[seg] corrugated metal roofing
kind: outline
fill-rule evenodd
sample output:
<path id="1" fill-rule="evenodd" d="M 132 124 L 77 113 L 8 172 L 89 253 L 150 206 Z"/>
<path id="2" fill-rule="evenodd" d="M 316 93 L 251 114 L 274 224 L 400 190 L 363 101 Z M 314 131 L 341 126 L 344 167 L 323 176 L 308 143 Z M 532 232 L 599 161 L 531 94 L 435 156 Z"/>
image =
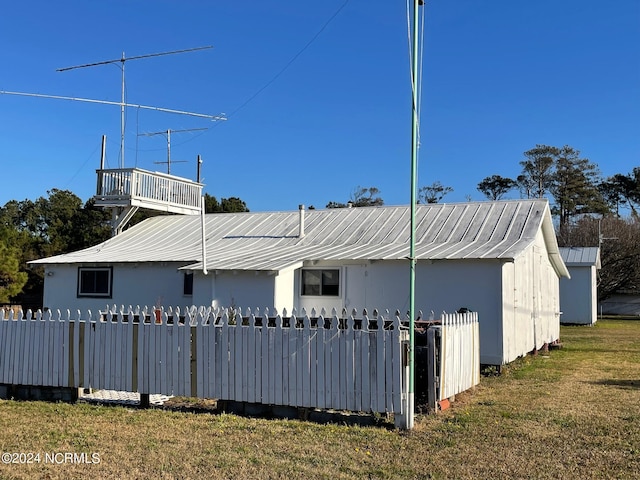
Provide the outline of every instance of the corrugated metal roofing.
<path id="1" fill-rule="evenodd" d="M 568 266 L 595 266 L 599 269 L 601 267 L 600 262 L 600 256 L 599 247 L 560 247 L 559 250 L 564 263 Z"/>
<path id="2" fill-rule="evenodd" d="M 205 215 L 207 263 L 208 270 L 246 270 L 277 271 L 298 266 L 308 260 L 378 260 L 405 259 L 409 254 L 410 224 L 410 210 L 408 206 L 305 210 L 305 235 L 299 239 L 300 211 L 215 214 Z M 418 205 L 416 209 L 416 257 L 420 260 L 453 259 L 514 259 L 532 243 L 543 222 L 551 222 L 547 200 L 506 201 Z M 104 243 L 84 250 L 35 261 L 41 264 L 72 263 L 180 262 L 202 269 L 201 226 L 198 216 L 160 216 L 146 220 Z"/>

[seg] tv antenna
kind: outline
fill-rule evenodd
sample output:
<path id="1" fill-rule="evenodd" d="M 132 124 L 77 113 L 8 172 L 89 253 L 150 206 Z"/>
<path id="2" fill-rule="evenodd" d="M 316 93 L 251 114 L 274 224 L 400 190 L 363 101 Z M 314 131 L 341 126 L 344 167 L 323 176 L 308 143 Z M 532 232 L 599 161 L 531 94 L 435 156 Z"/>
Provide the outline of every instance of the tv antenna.
<path id="1" fill-rule="evenodd" d="M 170 167 L 171 169 L 171 163 L 184 163 L 187 161 L 175 160 L 171 161 L 171 133 L 177 133 L 207 130 L 205 126 L 204 128 L 199 128 L 176 130 L 172 130 L 170 129 L 163 131 L 139 134 L 139 136 L 146 136 L 165 135 L 167 140 L 167 160 L 164 162 L 153 162 L 156 164 L 167 164 L 167 174 L 171 174 Z"/>
<path id="2" fill-rule="evenodd" d="M 124 159 L 125 153 L 124 149 L 125 139 L 125 107 L 132 106 L 125 103 L 125 62 L 127 61 L 162 56 L 203 50 L 213 48 L 212 46 L 205 46 L 187 49 L 156 53 L 142 55 L 130 57 L 126 57 L 123 51 L 121 58 L 67 67 L 57 69 L 56 71 L 60 72 L 83 68 L 91 67 L 109 64 L 114 64 L 121 63 L 121 100 L 120 104 L 121 110 L 121 137 L 120 150 L 121 168 L 124 168 Z M 214 118 L 214 120 L 219 120 L 222 118 Z M 174 112 L 177 113 L 188 113 L 186 112 Z"/>

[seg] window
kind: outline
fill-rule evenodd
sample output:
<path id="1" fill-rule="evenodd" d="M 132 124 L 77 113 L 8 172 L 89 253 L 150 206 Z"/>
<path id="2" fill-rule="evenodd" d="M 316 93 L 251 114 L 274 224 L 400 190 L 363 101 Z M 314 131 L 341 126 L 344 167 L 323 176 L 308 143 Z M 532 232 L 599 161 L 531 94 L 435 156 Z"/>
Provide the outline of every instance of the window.
<path id="1" fill-rule="evenodd" d="M 79 267 L 78 272 L 78 297 L 92 297 L 111 298 L 112 294 L 112 267 Z"/>
<path id="2" fill-rule="evenodd" d="M 185 272 L 184 275 L 183 294 L 186 296 L 192 296 L 193 294 L 193 272 Z"/>
<path id="3" fill-rule="evenodd" d="M 340 296 L 339 269 L 306 269 L 302 271 L 302 295 L 311 296 Z"/>

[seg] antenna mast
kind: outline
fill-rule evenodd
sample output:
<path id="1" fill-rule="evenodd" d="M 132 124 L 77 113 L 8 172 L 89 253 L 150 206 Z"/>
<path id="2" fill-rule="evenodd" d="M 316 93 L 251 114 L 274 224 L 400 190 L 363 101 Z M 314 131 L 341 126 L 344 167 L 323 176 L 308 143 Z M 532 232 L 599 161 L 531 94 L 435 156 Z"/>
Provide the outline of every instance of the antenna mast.
<path id="1" fill-rule="evenodd" d="M 150 133 L 143 133 L 138 136 L 145 136 L 166 135 L 167 141 L 167 162 L 153 162 L 159 164 L 167 163 L 167 174 L 171 174 L 170 168 L 172 163 L 171 156 L 171 133 L 179 133 L 192 131 L 196 131 L 207 130 L 206 126 L 203 128 L 198 128 L 177 130 L 173 130 L 169 129 L 165 131 L 154 132 Z M 179 162 L 180 163 L 186 162 L 178 160 L 173 163 Z"/>
<path id="2" fill-rule="evenodd" d="M 121 110 L 121 133 L 120 156 L 121 163 L 120 167 L 124 169 L 124 159 L 125 153 L 124 149 L 125 137 L 125 107 L 128 106 L 125 102 L 125 62 L 129 60 L 134 60 L 153 57 L 196 51 L 213 48 L 212 46 L 206 46 L 188 49 L 165 52 L 149 54 L 125 58 L 125 54 L 123 51 L 121 58 L 117 59 L 98 62 L 62 68 L 57 69 L 56 71 L 61 72 L 76 69 L 109 64 L 121 63 L 121 100 L 120 104 Z"/>

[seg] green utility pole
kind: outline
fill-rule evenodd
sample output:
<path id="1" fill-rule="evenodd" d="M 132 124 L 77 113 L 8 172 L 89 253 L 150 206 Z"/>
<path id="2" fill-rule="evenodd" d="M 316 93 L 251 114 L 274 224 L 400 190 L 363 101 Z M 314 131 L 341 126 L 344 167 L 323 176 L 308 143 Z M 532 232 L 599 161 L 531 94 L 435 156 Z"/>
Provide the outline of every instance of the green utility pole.
<path id="1" fill-rule="evenodd" d="M 408 422 L 407 429 L 413 428 L 414 414 L 414 407 L 415 350 L 414 348 L 415 340 L 414 336 L 415 328 L 415 283 L 416 269 L 415 246 L 416 224 L 417 180 L 418 121 L 418 82 L 419 78 L 418 71 L 418 7 L 423 4 L 422 0 L 414 0 L 413 17 L 412 58 L 411 64 L 412 80 L 412 123 L 411 146 L 411 182 L 410 209 L 411 213 L 410 228 L 410 251 L 409 256 L 410 264 L 409 339 L 409 393 L 407 418 Z"/>

